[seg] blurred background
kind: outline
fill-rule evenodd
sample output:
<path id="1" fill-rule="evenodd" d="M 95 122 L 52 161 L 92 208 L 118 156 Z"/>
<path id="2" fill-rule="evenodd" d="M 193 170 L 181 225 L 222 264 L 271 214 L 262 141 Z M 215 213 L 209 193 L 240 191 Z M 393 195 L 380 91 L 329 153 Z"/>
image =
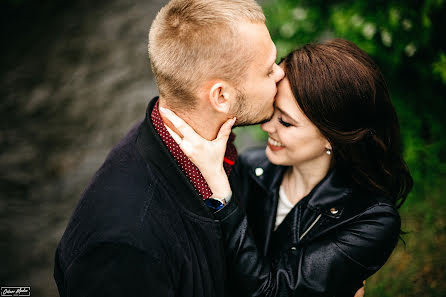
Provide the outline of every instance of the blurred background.
<path id="1" fill-rule="evenodd" d="M 156 0 L 79 0 L 73 1 L 51 0 L 1 0 L 0 17 L 2 36 L 0 66 L 0 286 L 31 286 L 32 296 L 58 296 L 52 274 L 55 249 L 82 191 L 111 148 L 133 124 L 143 118 L 147 102 L 157 94 L 147 55 L 147 32 L 156 13 L 168 1 Z M 400 121 L 404 143 L 404 154 L 415 181 L 414 189 L 401 209 L 405 244 L 400 242 L 391 258 L 379 272 L 367 281 L 366 296 L 446 296 L 446 205 L 443 198 L 446 188 L 446 138 L 443 134 L 446 126 L 446 33 L 446 5 L 444 0 L 379 1 L 261 0 L 268 21 L 267 25 L 277 46 L 279 59 L 294 48 L 305 43 L 339 36 L 353 41 L 373 57 L 386 77 Z M 237 144 L 240 152 L 250 146 L 265 143 L 265 136 L 257 127 L 237 128 Z"/>

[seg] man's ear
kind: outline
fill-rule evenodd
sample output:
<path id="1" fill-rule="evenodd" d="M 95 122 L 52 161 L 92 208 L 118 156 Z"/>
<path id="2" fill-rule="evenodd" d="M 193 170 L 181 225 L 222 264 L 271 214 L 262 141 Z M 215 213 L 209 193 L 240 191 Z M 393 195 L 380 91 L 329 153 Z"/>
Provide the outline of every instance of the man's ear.
<path id="1" fill-rule="evenodd" d="M 231 102 L 231 93 L 229 89 L 229 87 L 226 83 L 219 81 L 221 82 L 217 82 L 212 85 L 209 91 L 209 100 L 212 107 L 217 111 L 225 114 L 229 113 Z"/>

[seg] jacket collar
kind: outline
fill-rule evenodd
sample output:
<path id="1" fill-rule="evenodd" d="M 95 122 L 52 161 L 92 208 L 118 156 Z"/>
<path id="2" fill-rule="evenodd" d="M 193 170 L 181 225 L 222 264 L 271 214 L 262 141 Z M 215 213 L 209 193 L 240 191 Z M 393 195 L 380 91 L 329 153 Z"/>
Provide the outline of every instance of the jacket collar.
<path id="1" fill-rule="evenodd" d="M 327 216 L 334 218 L 340 218 L 345 207 L 347 198 L 352 192 L 352 188 L 346 183 L 346 179 L 342 172 L 336 168 L 331 170 L 323 180 L 317 184 L 313 190 L 309 194 L 308 207 Z"/>
<path id="2" fill-rule="evenodd" d="M 155 97 L 150 101 L 146 111 L 146 116 L 140 127 L 136 145 L 140 153 L 149 166 L 155 169 L 160 178 L 159 179 L 169 191 L 174 192 L 178 203 L 183 208 L 196 215 L 213 220 L 213 216 L 206 206 L 196 190 L 181 170 L 153 126 L 150 115 L 159 97 Z"/>
<path id="3" fill-rule="evenodd" d="M 332 218 L 340 218 L 344 209 L 347 198 L 352 192 L 352 188 L 346 181 L 344 174 L 339 170 L 335 168 L 330 171 L 315 187 L 307 196 L 308 208 Z M 266 157 L 253 166 L 249 172 L 251 176 L 267 193 L 278 192 L 284 173 L 288 167 L 275 165 L 269 162 L 269 161 Z M 274 197 L 274 195 L 269 196 Z"/>
<path id="4" fill-rule="evenodd" d="M 273 164 L 265 157 L 251 167 L 249 171 L 250 176 L 268 193 L 274 192 L 278 191 L 279 187 L 280 187 L 283 176 L 287 167 L 285 166 L 279 166 Z"/>

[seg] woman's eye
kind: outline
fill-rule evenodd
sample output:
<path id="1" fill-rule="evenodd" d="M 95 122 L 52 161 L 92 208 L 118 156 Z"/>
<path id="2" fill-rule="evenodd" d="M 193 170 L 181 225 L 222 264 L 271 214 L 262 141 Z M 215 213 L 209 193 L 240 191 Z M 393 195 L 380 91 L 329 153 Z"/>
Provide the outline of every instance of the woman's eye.
<path id="1" fill-rule="evenodd" d="M 284 121 L 283 120 L 280 116 L 279 119 L 280 125 L 281 123 L 284 127 L 288 127 L 293 126 L 291 124 Z"/>

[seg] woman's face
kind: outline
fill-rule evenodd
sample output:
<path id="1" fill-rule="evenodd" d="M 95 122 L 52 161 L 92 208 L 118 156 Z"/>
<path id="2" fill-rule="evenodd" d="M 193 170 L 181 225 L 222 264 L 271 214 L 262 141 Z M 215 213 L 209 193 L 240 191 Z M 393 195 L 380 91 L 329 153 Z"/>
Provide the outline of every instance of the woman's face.
<path id="1" fill-rule="evenodd" d="M 324 162 L 330 162 L 331 156 L 326 153 L 327 149 L 331 149 L 330 143 L 320 132 L 316 126 L 308 119 L 298 106 L 297 102 L 292 93 L 288 79 L 286 77 L 278 84 L 278 91 L 275 101 L 275 110 L 272 120 L 261 125 L 262 130 L 266 131 L 269 135 L 268 142 L 268 146 L 266 150 L 266 154 L 268 158 L 273 164 L 291 166 L 311 165 L 321 161 Z"/>

